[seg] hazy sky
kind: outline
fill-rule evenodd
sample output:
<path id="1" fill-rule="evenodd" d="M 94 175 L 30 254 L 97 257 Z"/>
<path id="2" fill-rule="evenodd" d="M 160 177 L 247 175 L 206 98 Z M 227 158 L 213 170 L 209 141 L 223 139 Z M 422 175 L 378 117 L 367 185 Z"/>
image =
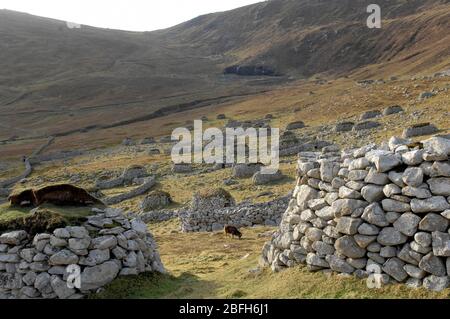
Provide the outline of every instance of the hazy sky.
<path id="1" fill-rule="evenodd" d="M 99 27 L 138 31 L 149 31 L 169 27 L 188 20 L 200 15 L 219 11 L 223 11 L 262 1 L 263 0 L 128 0 L 124 1 L 120 0 L 0 0 L 0 9 L 7 9 L 30 13 L 36 15 L 67 21 Z"/>

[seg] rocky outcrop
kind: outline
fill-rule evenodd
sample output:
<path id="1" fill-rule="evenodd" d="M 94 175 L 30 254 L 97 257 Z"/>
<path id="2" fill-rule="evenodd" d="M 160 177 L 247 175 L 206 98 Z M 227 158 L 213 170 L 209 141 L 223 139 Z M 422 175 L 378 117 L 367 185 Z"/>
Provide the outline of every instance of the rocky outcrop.
<path id="1" fill-rule="evenodd" d="M 299 178 L 288 207 L 283 215 L 279 230 L 263 248 L 261 263 L 277 271 L 300 264 L 306 264 L 311 271 L 329 269 L 341 273 L 353 274 L 360 278 L 369 277 L 381 285 L 390 282 L 400 282 L 416 287 L 423 286 L 436 291 L 444 289 L 450 284 L 447 265 L 450 257 L 450 234 L 449 230 L 450 204 L 449 190 L 450 174 L 450 140 L 439 137 L 434 137 L 416 146 L 403 139 L 394 138 L 380 146 L 370 144 L 358 149 L 343 151 L 340 158 L 320 153 L 299 153 Z"/>
<path id="2" fill-rule="evenodd" d="M 99 290 L 119 276 L 134 275 L 145 272 L 165 272 L 158 253 L 156 244 L 146 225 L 139 219 L 127 219 L 121 210 L 109 208 L 103 210 L 93 209 L 94 215 L 88 217 L 87 221 L 81 226 L 70 226 L 56 229 L 51 233 L 40 233 L 31 238 L 24 230 L 18 230 L 2 234 L 0 238 L 0 299 L 11 298 L 22 298 L 69 299 L 82 298 Z"/>

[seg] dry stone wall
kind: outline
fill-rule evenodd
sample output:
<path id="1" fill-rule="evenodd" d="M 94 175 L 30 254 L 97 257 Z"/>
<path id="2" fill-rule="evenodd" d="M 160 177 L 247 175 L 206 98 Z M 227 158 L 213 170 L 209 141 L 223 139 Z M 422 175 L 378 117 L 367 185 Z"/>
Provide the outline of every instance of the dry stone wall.
<path id="1" fill-rule="evenodd" d="M 0 181 L 0 188 L 4 188 L 5 189 L 11 186 L 12 186 L 21 180 L 27 177 L 31 174 L 33 169 L 29 159 L 28 158 L 24 158 L 24 164 L 25 168 L 23 173 L 15 177 Z"/>
<path id="2" fill-rule="evenodd" d="M 51 233 L 40 233 L 32 237 L 22 230 L 5 233 L 0 236 L 0 299 L 11 298 L 81 298 L 90 293 L 95 292 L 112 281 L 118 276 L 134 275 L 144 272 L 165 272 L 158 253 L 156 244 L 146 225 L 138 218 L 128 219 L 120 209 L 108 208 L 103 210 L 94 209 L 95 215 L 90 216 L 82 226 L 72 226 L 56 229 Z M 68 268 L 69 264 L 79 266 L 81 286 L 72 288 L 66 283 L 69 277 Z"/>
<path id="3" fill-rule="evenodd" d="M 231 207 L 201 207 L 201 209 L 191 209 L 183 211 L 179 211 L 178 215 L 181 221 L 181 229 L 185 232 L 196 232 L 215 231 L 222 230 L 225 225 L 232 225 L 236 227 L 248 227 L 258 225 L 277 226 L 281 221 L 281 217 L 287 206 L 289 201 L 289 197 L 284 197 L 270 202 L 253 204 L 249 203 L 243 203 L 239 205 Z"/>
<path id="4" fill-rule="evenodd" d="M 450 161 L 450 140 L 440 137 L 434 137 L 421 143 L 412 143 L 408 140 L 393 137 L 390 141 L 379 146 L 374 144 L 341 153 L 300 153 L 298 166 L 299 178 L 288 207 L 283 216 L 280 228 L 263 248 L 261 262 L 275 271 L 305 263 L 311 271 L 330 270 L 340 273 L 353 274 L 360 278 L 368 277 L 371 273 L 378 273 L 378 281 L 382 283 L 401 282 L 413 287 L 425 287 L 439 292 L 449 286 L 450 264 Z"/>

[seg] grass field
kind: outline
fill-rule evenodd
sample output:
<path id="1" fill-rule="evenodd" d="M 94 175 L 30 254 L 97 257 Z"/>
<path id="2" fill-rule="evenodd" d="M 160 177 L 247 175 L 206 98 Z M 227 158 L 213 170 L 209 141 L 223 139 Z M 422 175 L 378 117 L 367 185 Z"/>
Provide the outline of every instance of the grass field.
<path id="1" fill-rule="evenodd" d="M 244 236 L 241 240 L 227 238 L 221 233 L 179 233 L 177 220 L 155 224 L 151 224 L 149 228 L 156 238 L 163 263 L 168 271 L 165 275 L 148 274 L 126 278 L 119 278 L 98 295 L 92 298 L 221 298 L 385 298 L 450 298 L 450 289 L 437 293 L 422 289 L 412 289 L 400 284 L 392 284 L 379 289 L 368 289 L 365 280 L 360 280 L 353 277 L 345 278 L 336 274 L 313 273 L 300 266 L 275 274 L 268 269 L 258 269 L 258 259 L 264 242 L 268 240 L 267 234 L 276 228 L 258 227 L 243 230 Z"/>

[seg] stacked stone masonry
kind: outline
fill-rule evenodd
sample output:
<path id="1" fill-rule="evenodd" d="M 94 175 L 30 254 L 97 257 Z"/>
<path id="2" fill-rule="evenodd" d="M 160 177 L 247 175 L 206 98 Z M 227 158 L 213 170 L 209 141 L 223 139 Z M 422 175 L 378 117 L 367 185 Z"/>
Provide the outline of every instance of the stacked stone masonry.
<path id="1" fill-rule="evenodd" d="M 222 230 L 225 225 L 232 225 L 236 227 L 248 227 L 256 225 L 260 225 L 275 226 L 280 224 L 282 214 L 286 209 L 290 197 L 284 197 L 270 202 L 253 204 L 249 203 L 243 203 L 236 206 L 228 207 L 218 207 L 214 208 L 212 205 L 208 208 L 204 207 L 177 212 L 181 222 L 181 228 L 183 232 L 196 232 L 215 231 Z"/>
<path id="2" fill-rule="evenodd" d="M 384 283 L 402 282 L 411 287 L 423 287 L 436 291 L 441 291 L 449 286 L 450 264 L 450 161 L 450 139 L 435 137 L 419 143 L 412 143 L 408 140 L 394 137 L 379 146 L 372 144 L 361 148 L 335 153 L 300 153 L 298 166 L 299 178 L 288 207 L 283 216 L 279 229 L 264 247 L 261 262 L 275 271 L 305 263 L 311 271 L 330 269 L 339 273 L 353 274 L 360 279 L 378 272 L 378 280 Z"/>
<path id="3" fill-rule="evenodd" d="M 0 236 L 0 299 L 13 298 L 40 298 L 51 299 L 84 298 L 87 294 L 96 292 L 119 276 L 134 275 L 144 272 L 165 272 L 158 253 L 155 241 L 147 229 L 147 225 L 137 218 L 131 219 L 126 218 L 120 209 L 108 208 L 104 210 L 93 209 L 95 214 L 89 217 L 82 226 L 68 226 L 64 228 L 55 229 L 52 233 L 42 233 L 31 236 L 22 230 L 5 233 Z M 81 287 L 68 285 L 69 272 L 68 265 L 79 269 Z"/>

